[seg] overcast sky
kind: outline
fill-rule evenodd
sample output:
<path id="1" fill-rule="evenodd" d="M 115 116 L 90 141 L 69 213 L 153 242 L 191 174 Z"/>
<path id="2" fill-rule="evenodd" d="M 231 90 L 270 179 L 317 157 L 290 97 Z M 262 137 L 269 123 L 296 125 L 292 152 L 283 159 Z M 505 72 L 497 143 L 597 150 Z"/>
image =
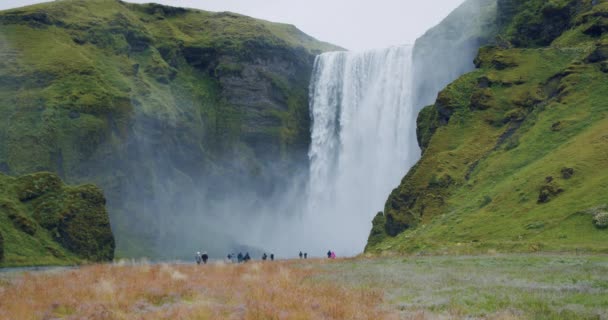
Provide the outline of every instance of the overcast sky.
<path id="1" fill-rule="evenodd" d="M 289 23 L 320 40 L 326 41 L 353 50 L 384 47 L 400 44 L 411 44 L 427 30 L 438 23 L 464 0 L 434 0 L 430 1 L 410 0 L 250 0 L 156 0 L 155 2 L 174 6 L 189 7 L 212 11 L 230 11 L 272 21 Z M 40 0 L 0 0 L 0 10 L 28 5 L 34 3 L 45 2 Z M 140 3 L 151 2 L 151 0 L 129 0 Z"/>

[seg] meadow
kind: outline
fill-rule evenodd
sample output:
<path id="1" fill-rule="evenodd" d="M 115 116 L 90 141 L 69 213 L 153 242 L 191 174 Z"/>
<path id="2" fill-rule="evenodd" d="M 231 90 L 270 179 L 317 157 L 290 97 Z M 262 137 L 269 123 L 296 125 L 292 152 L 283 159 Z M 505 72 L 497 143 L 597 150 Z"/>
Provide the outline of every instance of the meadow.
<path id="1" fill-rule="evenodd" d="M 482 256 L 435 256 L 338 259 L 334 261 L 316 259 L 267 262 L 253 262 L 237 265 L 218 263 L 200 266 L 189 264 L 152 264 L 145 262 L 124 262 L 87 266 L 74 269 L 24 273 L 0 273 L 0 319 L 335 319 L 608 319 L 608 256 L 548 255 L 486 255 Z"/>

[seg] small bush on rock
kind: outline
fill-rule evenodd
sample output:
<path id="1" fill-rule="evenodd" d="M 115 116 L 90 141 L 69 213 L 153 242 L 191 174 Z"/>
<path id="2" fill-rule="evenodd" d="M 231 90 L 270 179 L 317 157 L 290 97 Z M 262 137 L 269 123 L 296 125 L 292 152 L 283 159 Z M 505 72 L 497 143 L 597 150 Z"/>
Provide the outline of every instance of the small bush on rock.
<path id="1" fill-rule="evenodd" d="M 602 211 L 601 212 L 597 212 L 593 217 L 593 222 L 596 227 L 599 228 L 603 229 L 608 227 L 608 212 Z"/>

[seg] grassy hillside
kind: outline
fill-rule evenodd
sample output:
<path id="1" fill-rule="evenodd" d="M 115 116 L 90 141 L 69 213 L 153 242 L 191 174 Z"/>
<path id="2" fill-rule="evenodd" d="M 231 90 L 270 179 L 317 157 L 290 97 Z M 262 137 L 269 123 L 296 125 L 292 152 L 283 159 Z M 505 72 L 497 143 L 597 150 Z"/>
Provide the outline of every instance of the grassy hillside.
<path id="1" fill-rule="evenodd" d="M 114 241 L 105 204 L 105 199 L 101 190 L 93 185 L 86 185 L 75 187 L 66 186 L 54 173 L 36 173 L 15 178 L 0 174 L 0 240 L 0 266 L 58 265 L 79 263 L 85 261 L 103 261 L 112 260 L 114 253 Z"/>
<path id="2" fill-rule="evenodd" d="M 423 151 L 423 157 L 391 194 L 383 212 L 376 216 L 366 251 L 431 252 L 534 251 L 582 250 L 608 253 L 608 230 L 602 228 L 608 200 L 608 136 L 608 37 L 605 33 L 608 20 L 608 1 L 511 1 L 498 1 L 498 25 L 501 31 L 495 46 L 481 48 L 476 59 L 476 70 L 459 78 L 440 93 L 435 104 L 422 110 L 418 119 L 418 138 Z"/>
<path id="3" fill-rule="evenodd" d="M 185 200 L 192 189 L 213 199 L 229 196 L 231 191 L 255 181 L 262 198 L 282 188 L 287 176 L 306 163 L 309 140 L 308 84 L 315 55 L 323 51 L 339 49 L 309 37 L 291 25 L 277 24 L 230 13 L 215 13 L 156 5 L 136 5 L 114 0 L 64 0 L 0 12 L 0 172 L 17 175 L 40 171 L 54 171 L 70 183 L 95 182 L 105 190 L 118 243 L 118 252 L 124 255 L 155 254 L 151 248 L 161 233 L 172 239 L 175 231 L 161 229 L 171 225 L 169 215 L 181 212 L 176 206 L 189 202 Z M 160 197 L 168 200 L 159 204 Z"/>

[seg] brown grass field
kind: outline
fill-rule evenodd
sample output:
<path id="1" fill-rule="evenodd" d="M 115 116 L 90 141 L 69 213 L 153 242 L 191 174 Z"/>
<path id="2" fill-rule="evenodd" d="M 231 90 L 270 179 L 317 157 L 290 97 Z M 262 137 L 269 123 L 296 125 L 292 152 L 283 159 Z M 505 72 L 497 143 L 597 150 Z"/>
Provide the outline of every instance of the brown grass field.
<path id="1" fill-rule="evenodd" d="M 317 267 L 322 264 L 318 261 L 306 266 L 294 267 L 294 262 L 253 262 L 239 265 L 211 264 L 202 266 L 173 264 L 150 265 L 146 264 L 121 264 L 88 266 L 77 269 L 55 272 L 27 273 L 7 279 L 0 286 L 0 318 L 20 320 L 37 319 L 372 319 L 385 318 L 387 314 L 376 307 L 382 303 L 381 291 L 370 289 L 352 289 L 334 284 L 310 280 L 313 274 L 323 272 Z"/>
<path id="2" fill-rule="evenodd" d="M 201 266 L 190 264 L 152 264 L 144 262 L 127 262 L 34 272 L 0 272 L 0 319 L 20 320 L 39 319 L 417 319 L 587 319 L 608 320 L 608 256 L 598 255 L 583 256 L 572 254 L 507 254 L 503 255 L 360 258 L 353 259 L 252 262 L 238 265 L 217 263 Z"/>

